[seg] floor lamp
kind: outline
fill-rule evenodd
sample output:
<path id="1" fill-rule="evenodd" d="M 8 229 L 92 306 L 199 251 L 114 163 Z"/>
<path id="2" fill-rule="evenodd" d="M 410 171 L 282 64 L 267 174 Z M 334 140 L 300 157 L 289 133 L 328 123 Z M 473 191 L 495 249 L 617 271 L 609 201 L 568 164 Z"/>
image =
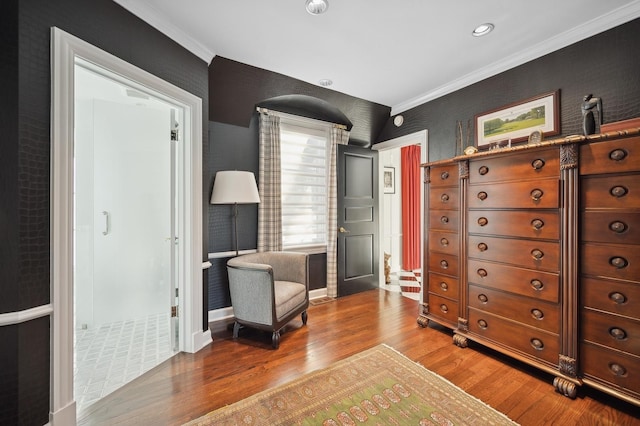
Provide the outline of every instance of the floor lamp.
<path id="1" fill-rule="evenodd" d="M 220 171 L 216 174 L 210 202 L 212 204 L 234 204 L 234 219 L 235 241 L 236 257 L 239 253 L 237 219 L 238 213 L 238 204 L 252 204 L 259 203 L 260 200 L 255 178 L 254 173 L 245 171 Z"/>

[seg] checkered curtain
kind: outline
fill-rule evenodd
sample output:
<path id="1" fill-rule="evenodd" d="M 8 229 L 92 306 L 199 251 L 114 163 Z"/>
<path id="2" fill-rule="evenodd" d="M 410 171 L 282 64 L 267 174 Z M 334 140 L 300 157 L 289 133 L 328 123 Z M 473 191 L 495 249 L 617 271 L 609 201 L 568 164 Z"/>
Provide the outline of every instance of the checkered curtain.
<path id="1" fill-rule="evenodd" d="M 329 163 L 329 175 L 327 225 L 327 296 L 332 297 L 337 297 L 337 149 L 338 144 L 347 145 L 349 137 L 349 132 L 341 128 L 334 126 L 331 131 Z"/>
<path id="2" fill-rule="evenodd" d="M 260 113 L 259 146 L 259 193 L 261 201 L 258 208 L 258 227 L 257 250 L 259 252 L 282 250 L 282 238 L 281 187 L 280 138 L 280 118 L 275 115 L 269 115 L 265 113 Z"/>

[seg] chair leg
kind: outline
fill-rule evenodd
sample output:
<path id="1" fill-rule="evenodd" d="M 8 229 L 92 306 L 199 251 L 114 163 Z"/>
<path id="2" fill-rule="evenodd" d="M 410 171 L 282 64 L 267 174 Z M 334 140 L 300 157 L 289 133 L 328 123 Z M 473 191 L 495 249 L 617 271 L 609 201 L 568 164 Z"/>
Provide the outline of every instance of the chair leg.
<path id="1" fill-rule="evenodd" d="M 272 335 L 272 346 L 274 349 L 278 349 L 279 348 L 280 338 L 280 332 L 278 331 L 274 331 Z"/>
<path id="2" fill-rule="evenodd" d="M 234 324 L 233 329 L 233 339 L 237 339 L 239 334 L 239 331 L 241 327 L 240 323 L 236 321 Z"/>
<path id="3" fill-rule="evenodd" d="M 303 324 L 304 325 L 308 324 L 307 323 L 308 315 L 306 310 L 302 312 L 301 316 Z"/>

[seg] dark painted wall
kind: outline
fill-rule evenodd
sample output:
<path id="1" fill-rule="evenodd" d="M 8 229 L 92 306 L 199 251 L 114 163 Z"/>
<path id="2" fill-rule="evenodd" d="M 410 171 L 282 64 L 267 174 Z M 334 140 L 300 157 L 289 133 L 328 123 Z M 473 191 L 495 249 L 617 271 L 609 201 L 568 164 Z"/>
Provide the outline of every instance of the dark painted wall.
<path id="1" fill-rule="evenodd" d="M 279 74 L 220 57 L 215 57 L 210 66 L 209 94 L 210 100 L 210 121 L 248 127 L 257 103 L 263 100 L 278 96 L 296 94 L 312 96 L 326 101 L 342 111 L 353 124 L 350 135 L 350 144 L 369 146 L 375 141 L 390 113 L 389 107 L 363 100 Z"/>
<path id="2" fill-rule="evenodd" d="M 397 129 L 390 118 L 376 142 L 383 141 L 424 129 L 429 130 L 429 160 L 433 161 L 453 156 L 455 149 L 455 132 L 456 120 L 462 120 L 465 124 L 477 114 L 537 95 L 560 89 L 560 115 L 562 135 L 581 134 L 582 130 L 580 106 L 583 96 L 592 93 L 603 100 L 604 122 L 608 123 L 640 116 L 640 56 L 637 49 L 640 44 L 640 18 L 537 59 L 402 113 L 405 123 Z"/>
<path id="3" fill-rule="evenodd" d="M 342 111 L 353 124 L 349 143 L 367 146 L 371 145 L 389 116 L 390 108 L 307 83 L 282 75 L 216 56 L 209 67 L 210 123 L 209 146 L 210 150 L 209 191 L 211 191 L 216 172 L 222 170 L 241 170 L 252 171 L 258 180 L 258 122 L 255 107 L 260 101 L 281 95 L 302 94 L 325 100 Z M 232 206 L 211 205 L 209 212 L 209 244 L 211 253 L 234 250 Z M 231 306 L 226 268 L 227 258 L 211 260 L 212 266 L 209 270 L 208 301 L 210 310 Z M 239 206 L 238 237 L 240 250 L 257 248 L 257 205 Z M 327 286 L 313 282 L 314 289 Z"/>
<path id="4" fill-rule="evenodd" d="M 0 313 L 18 311 L 50 303 L 49 196 L 50 192 L 50 27 L 56 26 L 82 39 L 194 94 L 203 99 L 203 155 L 208 158 L 207 128 L 208 118 L 208 65 L 192 54 L 110 0 L 2 0 L 2 25 L 3 59 L 0 63 L 3 136 L 0 160 L 0 235 L 0 295 Z M 48 317 L 0 328 L 0 380 L 0 424 L 42 425 L 48 422 L 49 400 L 50 330 Z M 205 230 L 203 249 L 208 252 L 208 234 Z M 206 197 L 209 181 L 204 180 L 202 197 Z M 209 207 L 204 205 L 204 228 Z"/>

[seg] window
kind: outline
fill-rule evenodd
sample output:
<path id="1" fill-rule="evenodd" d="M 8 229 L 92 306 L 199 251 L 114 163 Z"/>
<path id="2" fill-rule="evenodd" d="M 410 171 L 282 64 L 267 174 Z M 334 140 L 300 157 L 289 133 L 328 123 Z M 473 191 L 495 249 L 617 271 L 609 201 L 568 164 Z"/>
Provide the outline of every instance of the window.
<path id="1" fill-rule="evenodd" d="M 283 248 L 287 249 L 326 245 L 327 223 L 327 186 L 328 173 L 327 150 L 329 138 L 328 127 L 313 123 L 302 125 L 281 122 L 280 130 L 281 134 L 281 172 L 282 224 Z"/>

